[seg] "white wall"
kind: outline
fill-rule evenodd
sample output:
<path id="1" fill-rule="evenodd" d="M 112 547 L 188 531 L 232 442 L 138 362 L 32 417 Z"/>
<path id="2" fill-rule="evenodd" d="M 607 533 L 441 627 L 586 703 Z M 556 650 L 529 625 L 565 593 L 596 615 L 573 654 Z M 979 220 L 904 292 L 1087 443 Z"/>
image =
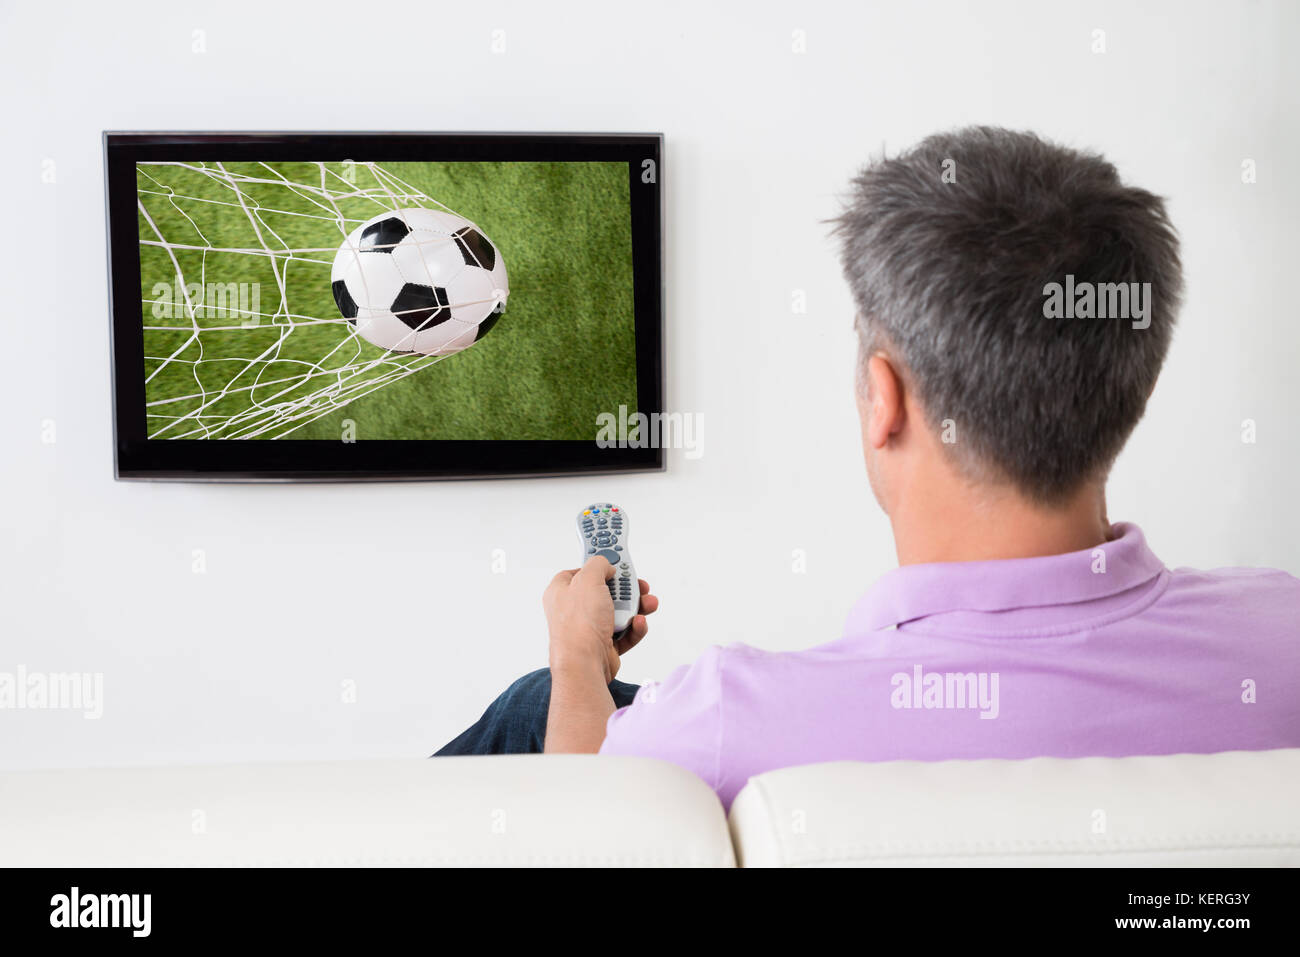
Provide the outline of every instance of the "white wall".
<path id="1" fill-rule="evenodd" d="M 9 222 L 0 234 L 5 309 L 0 537 L 0 668 L 104 673 L 105 717 L 93 722 L 69 712 L 0 711 L 0 767 L 30 767 L 427 754 L 465 726 L 509 679 L 546 661 L 539 593 L 554 570 L 573 563 L 573 508 L 599 497 L 624 502 L 635 522 L 638 566 L 664 600 L 648 641 L 624 663 L 629 681 L 659 676 L 720 640 L 791 649 L 836 637 L 848 606 L 893 559 L 887 524 L 873 506 L 860 463 L 851 399 L 851 304 L 822 224 L 851 171 L 884 143 L 895 150 L 938 128 L 979 121 L 1026 128 L 1107 153 L 1129 179 L 1167 195 L 1184 238 L 1189 301 L 1156 398 L 1113 476 L 1112 517 L 1139 521 L 1168 565 L 1265 564 L 1300 572 L 1296 403 L 1300 337 L 1295 300 L 1299 70 L 1291 53 L 1300 19 L 1293 3 L 1007 4 L 921 3 L 646 4 L 617 13 L 607 4 L 492 3 L 138 3 L 132 15 L 107 4 L 6 4 L 0 12 L 5 142 L 0 161 Z M 660 130 L 666 132 L 668 381 L 671 408 L 705 415 L 704 457 L 693 462 L 674 452 L 668 473 L 623 478 L 314 487 L 121 484 L 113 482 L 100 133 L 101 129 Z M 712 585 L 722 573 L 745 580 L 746 604 L 721 612 Z M 791 315 L 792 290 L 807 290 L 808 315 Z M 491 573 L 491 549 L 506 550 L 508 574 Z M 1242 159 L 1257 161 L 1258 183 L 1240 183 Z M 792 549 L 806 549 L 808 574 L 791 573 Z M 340 682 L 357 682 L 358 703 L 340 704 Z M 192 550 L 206 550 L 207 575 L 191 574 Z M 1239 441 L 1244 418 L 1257 421 L 1257 444 Z M 1090 53 L 1093 28 L 1106 30 L 1107 53 Z M 491 31 L 506 30 L 506 53 L 490 53 Z M 807 54 L 791 53 L 794 29 L 806 30 Z M 207 53 L 190 52 L 194 29 L 206 30 Z M 54 159 L 58 182 L 41 183 L 43 160 Z M 57 442 L 41 443 L 43 420 L 55 420 Z"/>

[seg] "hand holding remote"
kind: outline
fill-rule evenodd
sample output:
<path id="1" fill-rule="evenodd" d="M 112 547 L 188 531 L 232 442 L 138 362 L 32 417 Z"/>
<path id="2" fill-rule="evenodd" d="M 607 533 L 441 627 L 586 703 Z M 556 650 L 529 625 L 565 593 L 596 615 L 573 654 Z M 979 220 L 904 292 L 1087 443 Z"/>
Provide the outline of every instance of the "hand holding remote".
<path id="1" fill-rule="evenodd" d="M 606 583 L 614 606 L 614 638 L 622 636 L 637 613 L 641 599 L 638 581 L 628 545 L 630 525 L 625 512 L 620 508 L 609 503 L 589 505 L 578 514 L 576 525 L 582 549 L 580 567 L 594 556 L 604 557 L 615 569 L 615 575 Z"/>

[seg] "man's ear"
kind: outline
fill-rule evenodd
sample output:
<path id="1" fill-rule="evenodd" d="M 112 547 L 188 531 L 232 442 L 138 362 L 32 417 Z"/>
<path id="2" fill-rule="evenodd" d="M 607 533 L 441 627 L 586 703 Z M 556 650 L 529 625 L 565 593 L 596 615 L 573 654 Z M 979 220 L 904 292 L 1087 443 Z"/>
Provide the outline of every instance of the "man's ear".
<path id="1" fill-rule="evenodd" d="M 877 352 L 870 357 L 867 364 L 867 440 L 872 448 L 881 449 L 886 445 L 890 437 L 900 431 L 905 422 L 902 379 L 895 367 L 883 353 Z"/>

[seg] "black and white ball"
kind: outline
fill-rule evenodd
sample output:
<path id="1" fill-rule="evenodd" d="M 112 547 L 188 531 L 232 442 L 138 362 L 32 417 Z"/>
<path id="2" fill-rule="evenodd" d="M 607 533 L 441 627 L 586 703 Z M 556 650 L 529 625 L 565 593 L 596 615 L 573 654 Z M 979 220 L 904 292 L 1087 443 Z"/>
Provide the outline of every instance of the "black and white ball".
<path id="1" fill-rule="evenodd" d="M 472 222 L 446 211 L 412 207 L 385 212 L 360 224 L 347 237 L 336 253 L 331 274 L 332 294 L 341 313 L 365 340 L 388 351 L 446 356 L 461 351 L 483 337 L 497 322 L 508 298 L 508 278 L 501 253 Z"/>

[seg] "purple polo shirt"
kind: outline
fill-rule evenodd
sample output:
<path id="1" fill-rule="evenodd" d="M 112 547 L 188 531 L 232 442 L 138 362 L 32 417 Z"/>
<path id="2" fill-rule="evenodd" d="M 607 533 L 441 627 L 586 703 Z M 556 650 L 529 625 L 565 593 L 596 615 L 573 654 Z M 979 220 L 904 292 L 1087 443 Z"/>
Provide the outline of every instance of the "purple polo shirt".
<path id="1" fill-rule="evenodd" d="M 712 648 L 694 663 L 640 689 L 632 705 L 611 715 L 601 753 L 660 757 L 691 770 L 715 789 L 727 807 L 751 776 L 776 768 L 837 760 L 863 761 L 1102 756 L 1300 747 L 1300 579 L 1272 569 L 1168 570 L 1151 551 L 1135 524 L 1116 524 L 1107 543 L 1095 549 L 1040 558 L 903 566 L 883 576 L 852 610 L 842 639 L 800 652 L 769 652 L 739 644 Z"/>

